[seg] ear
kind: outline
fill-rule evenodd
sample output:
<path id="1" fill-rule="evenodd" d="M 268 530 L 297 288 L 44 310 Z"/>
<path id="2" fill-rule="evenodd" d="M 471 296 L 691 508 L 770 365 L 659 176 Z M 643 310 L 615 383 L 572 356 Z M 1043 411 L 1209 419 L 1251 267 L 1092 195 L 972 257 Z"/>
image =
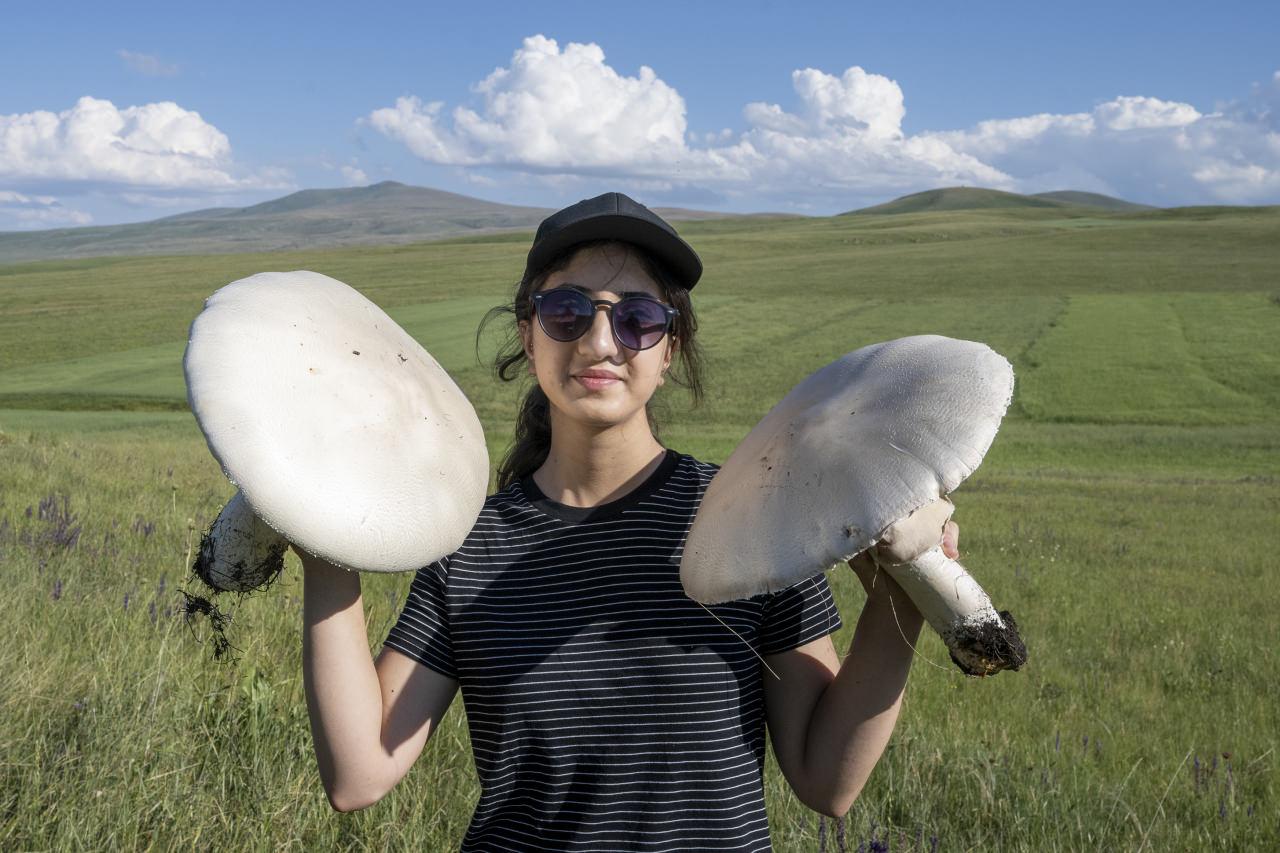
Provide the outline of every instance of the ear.
<path id="1" fill-rule="evenodd" d="M 674 356 L 679 350 L 679 339 L 674 336 L 669 336 L 669 342 L 664 355 L 662 370 L 665 372 L 669 369 Z"/>
<path id="2" fill-rule="evenodd" d="M 530 323 L 526 320 L 521 320 L 517 322 L 518 330 L 526 357 L 531 361 L 533 357 L 532 340 L 532 332 Z"/>

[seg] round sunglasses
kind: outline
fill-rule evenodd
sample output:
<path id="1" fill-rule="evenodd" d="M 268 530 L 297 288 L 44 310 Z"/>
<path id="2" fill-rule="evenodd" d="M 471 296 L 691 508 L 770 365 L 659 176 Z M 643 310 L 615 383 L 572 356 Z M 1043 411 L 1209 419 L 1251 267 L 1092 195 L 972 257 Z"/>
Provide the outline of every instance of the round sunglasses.
<path id="1" fill-rule="evenodd" d="M 622 346 L 638 351 L 650 348 L 657 344 L 668 331 L 672 322 L 680 314 L 677 310 L 651 297 L 629 296 L 616 302 L 590 299 L 584 292 L 568 287 L 562 287 L 536 293 L 531 297 L 539 324 L 548 337 L 561 342 L 570 342 L 582 337 L 591 327 L 597 309 L 603 306 L 609 311 L 613 333 Z"/>

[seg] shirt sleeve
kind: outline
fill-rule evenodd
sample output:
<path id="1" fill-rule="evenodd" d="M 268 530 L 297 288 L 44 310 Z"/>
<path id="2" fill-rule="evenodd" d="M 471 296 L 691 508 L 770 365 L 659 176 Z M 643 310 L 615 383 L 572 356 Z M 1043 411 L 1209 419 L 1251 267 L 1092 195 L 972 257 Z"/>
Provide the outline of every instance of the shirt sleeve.
<path id="1" fill-rule="evenodd" d="M 790 650 L 837 631 L 842 625 L 825 573 L 820 574 L 768 595 L 763 610 L 761 632 L 761 653 L 767 655 Z"/>
<path id="2" fill-rule="evenodd" d="M 451 638 L 447 604 L 447 574 L 449 557 L 417 570 L 399 618 L 389 633 L 384 645 L 447 677 L 458 679 Z"/>

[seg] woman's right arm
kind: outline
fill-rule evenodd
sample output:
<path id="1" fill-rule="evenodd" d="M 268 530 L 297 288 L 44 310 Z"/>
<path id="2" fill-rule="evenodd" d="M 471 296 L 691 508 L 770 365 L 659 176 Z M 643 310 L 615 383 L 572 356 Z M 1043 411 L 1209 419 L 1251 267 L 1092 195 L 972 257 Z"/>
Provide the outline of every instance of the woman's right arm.
<path id="1" fill-rule="evenodd" d="M 314 746 L 324 788 L 334 810 L 353 811 L 377 802 L 404 776 L 443 717 L 456 692 L 457 682 L 391 649 L 385 649 L 375 665 L 367 641 L 359 574 L 337 568 L 296 549 L 302 559 L 304 575 L 303 673 Z"/>

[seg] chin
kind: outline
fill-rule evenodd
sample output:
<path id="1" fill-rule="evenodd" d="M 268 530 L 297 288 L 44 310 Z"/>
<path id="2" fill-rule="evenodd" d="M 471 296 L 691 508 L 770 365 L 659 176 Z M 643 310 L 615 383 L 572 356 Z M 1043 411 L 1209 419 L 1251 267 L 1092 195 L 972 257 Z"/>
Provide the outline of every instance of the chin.
<path id="1" fill-rule="evenodd" d="M 567 401 L 564 405 L 557 406 L 565 418 L 599 428 L 606 428 L 626 423 L 638 416 L 645 417 L 643 404 L 638 408 L 620 405 L 620 401 L 612 401 L 584 397 Z"/>

